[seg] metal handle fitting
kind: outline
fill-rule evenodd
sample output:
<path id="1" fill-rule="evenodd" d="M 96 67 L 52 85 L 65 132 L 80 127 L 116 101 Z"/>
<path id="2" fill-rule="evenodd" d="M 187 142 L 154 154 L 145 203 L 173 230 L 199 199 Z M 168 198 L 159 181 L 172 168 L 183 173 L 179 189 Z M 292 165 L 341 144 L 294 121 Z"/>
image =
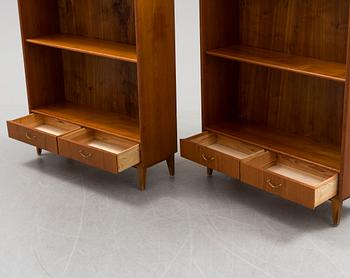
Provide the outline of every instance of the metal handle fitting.
<path id="1" fill-rule="evenodd" d="M 282 187 L 284 185 L 281 183 L 277 185 L 273 184 L 272 180 L 270 179 L 269 179 L 266 181 L 269 186 L 274 189 L 278 189 Z"/>
<path id="2" fill-rule="evenodd" d="M 204 154 L 201 155 L 204 160 L 208 162 L 214 161 L 216 159 L 213 157 L 209 157 Z"/>
<path id="3" fill-rule="evenodd" d="M 86 153 L 82 150 L 79 150 L 79 154 L 85 159 L 87 159 L 91 157 L 93 155 L 90 153 Z"/>
<path id="4" fill-rule="evenodd" d="M 29 140 L 34 140 L 37 138 L 34 134 L 33 136 L 31 135 L 27 132 L 26 131 L 25 137 Z"/>

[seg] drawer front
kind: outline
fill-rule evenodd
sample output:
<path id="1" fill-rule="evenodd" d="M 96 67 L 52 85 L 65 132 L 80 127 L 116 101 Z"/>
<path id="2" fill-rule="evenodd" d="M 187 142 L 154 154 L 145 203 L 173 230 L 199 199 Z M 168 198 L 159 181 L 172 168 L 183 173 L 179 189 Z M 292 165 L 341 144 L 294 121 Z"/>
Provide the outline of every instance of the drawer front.
<path id="1" fill-rule="evenodd" d="M 316 207 L 316 202 L 315 197 L 316 189 L 308 187 L 302 184 L 279 176 L 272 173 L 264 172 L 263 175 L 263 190 L 264 190 L 280 197 L 294 202 L 304 206 L 312 209 Z"/>
<path id="2" fill-rule="evenodd" d="M 8 121 L 7 124 L 9 137 L 23 142 L 51 152 L 57 154 L 58 152 L 57 141 L 56 136 L 44 133 L 28 127 L 23 126 L 18 124 L 13 121 Z"/>
<path id="3" fill-rule="evenodd" d="M 195 162 L 204 166 L 218 171 L 228 175 L 234 178 L 239 178 L 240 168 L 239 170 L 240 165 L 240 161 L 232 156 L 226 155 L 195 143 L 187 139 L 181 141 L 181 154 L 183 157 Z"/>
<path id="4" fill-rule="evenodd" d="M 313 209 L 332 198 L 337 194 L 338 182 L 338 175 L 335 174 L 333 177 L 322 183 L 318 186 L 313 186 L 300 182 L 294 180 L 272 172 L 265 170 L 263 166 L 259 167 L 251 164 L 251 161 L 243 161 L 241 164 L 241 181 L 245 183 L 256 187 L 260 189 L 271 193 L 280 197 L 304 206 Z M 271 158 L 272 154 L 266 153 L 259 158 L 261 165 L 265 165 Z"/>
<path id="5" fill-rule="evenodd" d="M 98 168 L 109 172 L 116 173 L 118 172 L 117 159 L 117 155 L 101 150 L 94 149 L 87 146 L 62 139 L 63 138 L 58 138 L 58 144 L 59 154 L 68 158 L 78 161 L 96 168 Z"/>

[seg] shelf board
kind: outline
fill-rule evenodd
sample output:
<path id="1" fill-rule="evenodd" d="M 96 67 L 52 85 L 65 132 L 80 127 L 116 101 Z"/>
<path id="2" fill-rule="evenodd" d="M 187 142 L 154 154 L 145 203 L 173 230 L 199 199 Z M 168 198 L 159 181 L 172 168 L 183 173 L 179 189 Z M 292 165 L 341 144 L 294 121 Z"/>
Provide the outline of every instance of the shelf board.
<path id="1" fill-rule="evenodd" d="M 134 63 L 138 63 L 137 62 L 136 46 L 108 41 L 84 37 L 65 34 L 57 34 L 43 37 L 28 39 L 26 40 L 28 43 L 45 46 L 71 51 L 93 55 Z"/>
<path id="2" fill-rule="evenodd" d="M 339 63 L 329 61 L 325 61 L 307 57 L 289 55 L 284 53 L 262 49 L 238 45 L 236 46 L 232 46 L 225 48 L 210 50 L 206 52 L 209 55 L 232 60 L 247 63 L 293 72 L 301 74 L 323 78 L 341 82 L 346 82 L 346 65 Z"/>
<path id="3" fill-rule="evenodd" d="M 74 124 L 104 132 L 137 142 L 140 142 L 140 134 L 138 122 L 137 120 L 111 112 L 105 112 L 81 105 L 79 105 L 67 102 L 62 104 L 57 104 L 36 108 L 31 111 L 35 113 L 52 117 L 69 122 Z"/>
<path id="4" fill-rule="evenodd" d="M 341 156 L 340 145 L 339 147 L 332 145 L 326 145 L 315 141 L 309 138 L 285 133 L 277 130 L 266 128 L 262 126 L 257 126 L 249 124 L 241 123 L 226 122 L 209 126 L 206 129 L 210 131 L 231 137 L 249 143 L 259 146 L 267 150 L 273 151 L 303 160 L 312 162 L 316 164 L 327 168 L 330 170 L 340 173 L 340 166 Z"/>

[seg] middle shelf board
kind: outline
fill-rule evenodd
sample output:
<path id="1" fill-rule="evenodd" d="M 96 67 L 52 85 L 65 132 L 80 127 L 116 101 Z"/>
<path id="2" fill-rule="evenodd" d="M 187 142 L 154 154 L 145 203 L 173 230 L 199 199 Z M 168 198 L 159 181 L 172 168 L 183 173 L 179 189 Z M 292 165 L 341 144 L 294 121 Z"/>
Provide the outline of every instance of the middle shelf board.
<path id="1" fill-rule="evenodd" d="M 278 130 L 266 128 L 266 127 L 249 124 L 241 122 L 221 122 L 223 123 L 214 124 L 206 127 L 206 130 L 234 138 L 260 147 L 265 149 L 294 157 L 303 160 L 312 162 L 318 165 L 339 173 L 340 172 L 341 156 L 340 146 L 328 145 L 317 142 L 309 138 L 282 132 Z"/>
<path id="2" fill-rule="evenodd" d="M 297 73 L 312 76 L 318 77 L 340 82 L 346 82 L 346 66 L 345 64 L 321 60 L 307 57 L 291 55 L 280 52 L 257 48 L 239 45 L 210 50 L 205 53 L 209 55 L 236 61 L 258 65 L 266 67 L 278 69 Z"/>
<path id="3" fill-rule="evenodd" d="M 52 117 L 78 125 L 114 135 L 137 142 L 140 142 L 140 131 L 138 121 L 134 119 L 112 112 L 105 112 L 81 105 L 65 102 L 65 103 L 49 105 L 33 109 L 31 112 Z"/>
<path id="4" fill-rule="evenodd" d="M 137 63 L 137 59 L 136 46 L 116 42 L 90 38 L 65 34 L 57 34 L 43 37 L 27 39 L 28 43 L 61 49 L 76 52 L 109 58 L 133 63 Z"/>

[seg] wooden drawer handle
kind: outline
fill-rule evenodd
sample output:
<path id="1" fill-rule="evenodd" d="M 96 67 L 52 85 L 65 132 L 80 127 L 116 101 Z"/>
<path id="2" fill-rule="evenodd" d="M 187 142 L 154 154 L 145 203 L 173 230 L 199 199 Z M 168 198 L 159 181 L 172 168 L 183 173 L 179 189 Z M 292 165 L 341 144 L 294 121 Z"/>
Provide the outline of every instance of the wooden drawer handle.
<path id="1" fill-rule="evenodd" d="M 34 135 L 30 135 L 27 131 L 25 134 L 25 136 L 27 139 L 32 141 L 36 139 L 38 137 Z"/>
<path id="2" fill-rule="evenodd" d="M 281 183 L 277 185 L 273 184 L 272 180 L 270 179 L 269 179 L 266 181 L 269 186 L 273 189 L 278 189 L 282 187 L 284 185 Z"/>
<path id="3" fill-rule="evenodd" d="M 79 154 L 85 159 L 91 158 L 92 156 L 92 154 L 90 153 L 86 153 L 82 150 L 79 150 Z"/>
<path id="4" fill-rule="evenodd" d="M 215 158 L 213 157 L 209 157 L 204 154 L 201 155 L 204 160 L 208 162 L 211 162 L 215 160 Z"/>

